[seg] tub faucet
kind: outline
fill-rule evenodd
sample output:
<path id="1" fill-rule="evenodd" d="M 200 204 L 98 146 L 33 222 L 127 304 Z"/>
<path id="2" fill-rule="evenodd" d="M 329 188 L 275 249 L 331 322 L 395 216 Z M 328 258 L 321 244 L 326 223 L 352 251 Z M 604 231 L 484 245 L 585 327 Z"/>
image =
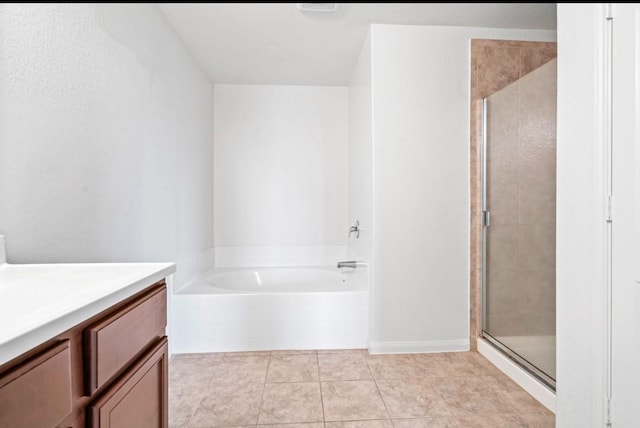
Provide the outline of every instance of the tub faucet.
<path id="1" fill-rule="evenodd" d="M 359 238 L 360 230 L 359 224 L 359 220 L 356 220 L 356 221 L 355 225 L 350 227 L 348 237 L 350 237 L 352 233 L 355 233 L 356 235 L 356 239 Z"/>
<path id="2" fill-rule="evenodd" d="M 364 261 L 340 261 L 338 262 L 337 263 L 337 267 L 338 269 L 343 268 L 354 268 L 367 266 L 367 263 Z"/>

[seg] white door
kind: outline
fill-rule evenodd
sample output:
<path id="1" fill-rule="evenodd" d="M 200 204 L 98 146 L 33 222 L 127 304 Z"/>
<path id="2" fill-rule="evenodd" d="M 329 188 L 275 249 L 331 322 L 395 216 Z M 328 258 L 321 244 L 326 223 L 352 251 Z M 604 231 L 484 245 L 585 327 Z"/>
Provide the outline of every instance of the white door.
<path id="1" fill-rule="evenodd" d="M 612 193 L 613 197 L 612 246 L 612 351 L 611 404 L 612 426 L 616 428 L 640 427 L 640 189 L 640 4 L 615 4 L 613 11 L 613 65 L 612 96 L 613 111 L 612 116 Z"/>

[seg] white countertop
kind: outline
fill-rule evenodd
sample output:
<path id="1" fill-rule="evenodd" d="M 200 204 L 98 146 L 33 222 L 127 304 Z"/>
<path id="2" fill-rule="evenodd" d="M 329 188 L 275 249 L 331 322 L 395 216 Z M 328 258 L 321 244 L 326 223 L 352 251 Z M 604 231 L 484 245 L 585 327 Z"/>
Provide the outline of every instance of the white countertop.
<path id="1" fill-rule="evenodd" d="M 175 272 L 175 265 L 171 263 L 115 263 L 93 264 L 9 264 L 0 262 L 0 365 L 14 358 L 138 292 Z"/>

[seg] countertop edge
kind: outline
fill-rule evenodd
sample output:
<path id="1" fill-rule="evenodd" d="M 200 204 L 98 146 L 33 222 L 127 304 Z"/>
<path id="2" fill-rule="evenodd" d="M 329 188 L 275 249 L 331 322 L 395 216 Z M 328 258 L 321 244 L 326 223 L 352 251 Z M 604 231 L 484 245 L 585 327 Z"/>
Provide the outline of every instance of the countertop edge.
<path id="1" fill-rule="evenodd" d="M 175 273 L 176 265 L 168 262 L 165 267 L 159 269 L 153 273 L 148 275 L 105 295 L 98 297 L 93 301 L 54 320 L 22 334 L 0 345 L 0 366 L 64 332 L 120 302 L 143 290 L 153 284 Z"/>

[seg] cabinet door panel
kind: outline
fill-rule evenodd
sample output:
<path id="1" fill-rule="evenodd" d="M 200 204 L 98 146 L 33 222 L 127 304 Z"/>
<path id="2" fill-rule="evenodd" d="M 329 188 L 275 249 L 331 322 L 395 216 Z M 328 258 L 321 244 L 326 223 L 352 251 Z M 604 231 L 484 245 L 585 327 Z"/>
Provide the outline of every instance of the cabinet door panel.
<path id="1" fill-rule="evenodd" d="M 71 363 L 69 341 L 64 341 L 50 349 L 5 374 L 0 377 L 0 428 L 32 428 L 53 427 L 71 413 L 72 407 L 71 378 Z"/>
<path id="2" fill-rule="evenodd" d="M 166 337 L 160 341 L 144 356 L 139 360 L 110 388 L 94 403 L 88 407 L 90 426 L 96 428 L 166 428 L 168 424 L 168 386 L 168 362 L 167 341 Z"/>
<path id="3" fill-rule="evenodd" d="M 87 392 L 90 395 L 111 379 L 158 337 L 163 336 L 167 321 L 166 294 L 166 287 L 155 290 L 129 306 L 87 329 L 85 333 L 88 357 L 87 369 L 88 373 Z"/>

